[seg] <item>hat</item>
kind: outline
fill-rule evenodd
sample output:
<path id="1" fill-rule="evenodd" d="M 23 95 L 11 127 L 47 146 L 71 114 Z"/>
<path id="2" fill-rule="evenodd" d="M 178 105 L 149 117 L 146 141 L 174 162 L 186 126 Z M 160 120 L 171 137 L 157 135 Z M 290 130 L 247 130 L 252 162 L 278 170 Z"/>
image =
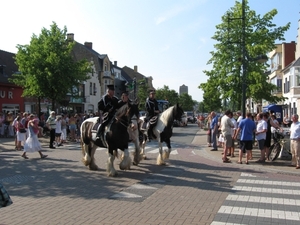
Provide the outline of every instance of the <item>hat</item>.
<path id="1" fill-rule="evenodd" d="M 114 90 L 114 85 L 107 85 L 108 90 L 113 90 L 114 92 L 115 88 Z"/>
<path id="2" fill-rule="evenodd" d="M 149 94 L 155 94 L 155 90 L 149 90 Z"/>
<path id="3" fill-rule="evenodd" d="M 128 96 L 128 91 L 124 91 L 123 90 L 122 95 L 124 95 Z"/>
<path id="4" fill-rule="evenodd" d="M 51 111 L 50 115 L 51 114 L 55 114 L 55 111 Z"/>

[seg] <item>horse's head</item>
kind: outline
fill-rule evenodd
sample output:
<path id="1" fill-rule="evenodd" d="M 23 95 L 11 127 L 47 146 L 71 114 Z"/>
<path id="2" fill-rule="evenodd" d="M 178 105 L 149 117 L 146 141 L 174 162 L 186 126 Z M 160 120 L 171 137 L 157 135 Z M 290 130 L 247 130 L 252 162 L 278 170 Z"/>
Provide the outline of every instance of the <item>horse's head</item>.
<path id="1" fill-rule="evenodd" d="M 130 109 L 129 112 L 129 117 L 131 118 L 135 117 L 138 121 L 139 117 L 139 109 L 138 107 L 139 103 L 135 101 L 133 102 L 132 102 L 128 104 Z"/>
<path id="2" fill-rule="evenodd" d="M 183 116 L 184 112 L 182 108 L 180 107 L 178 103 L 174 106 L 175 108 L 174 112 L 174 116 L 175 120 L 177 120 L 181 121 L 181 117 Z"/>

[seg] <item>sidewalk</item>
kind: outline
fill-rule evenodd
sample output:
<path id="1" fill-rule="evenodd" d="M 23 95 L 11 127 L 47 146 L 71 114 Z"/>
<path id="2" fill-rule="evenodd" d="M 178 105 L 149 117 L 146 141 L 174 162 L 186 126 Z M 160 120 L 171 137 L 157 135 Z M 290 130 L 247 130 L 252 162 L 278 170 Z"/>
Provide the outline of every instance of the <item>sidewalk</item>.
<path id="1" fill-rule="evenodd" d="M 254 159 L 250 160 L 248 165 L 244 163 L 242 164 L 237 164 L 239 152 L 239 148 L 237 145 L 235 148 L 235 157 L 227 157 L 231 160 L 231 164 L 241 168 L 247 168 L 255 170 L 263 171 L 276 172 L 281 174 L 285 174 L 287 173 L 295 175 L 300 175 L 300 170 L 296 170 L 295 167 L 290 167 L 291 161 L 290 159 L 277 159 L 272 162 L 259 163 L 255 162 L 260 158 L 260 151 L 255 145 L 252 152 L 253 158 Z M 217 151 L 210 151 L 213 147 L 207 147 L 207 138 L 206 131 L 200 129 L 193 140 L 192 145 L 200 147 L 200 150 L 205 150 L 203 151 L 195 151 L 200 155 L 204 156 L 219 163 L 223 162 L 222 161 L 222 154 L 223 150 L 220 146 Z M 243 158 L 243 162 L 245 162 L 245 155 Z"/>

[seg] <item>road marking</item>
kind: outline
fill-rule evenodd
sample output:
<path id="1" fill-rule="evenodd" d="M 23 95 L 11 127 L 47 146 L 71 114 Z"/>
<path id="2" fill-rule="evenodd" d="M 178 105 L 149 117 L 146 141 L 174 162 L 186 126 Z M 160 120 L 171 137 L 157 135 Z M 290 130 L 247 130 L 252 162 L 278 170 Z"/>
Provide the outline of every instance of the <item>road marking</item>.
<path id="1" fill-rule="evenodd" d="M 299 191 L 300 182 L 289 182 L 272 179 L 268 177 L 259 177 L 249 173 L 242 173 L 240 179 L 238 179 L 235 185 L 232 189 L 233 193 L 229 194 L 223 203 L 211 224 L 213 225 L 234 224 L 248 224 L 253 222 L 264 224 L 264 221 L 269 224 L 271 222 L 275 224 L 299 224 L 300 218 L 300 189 Z"/>

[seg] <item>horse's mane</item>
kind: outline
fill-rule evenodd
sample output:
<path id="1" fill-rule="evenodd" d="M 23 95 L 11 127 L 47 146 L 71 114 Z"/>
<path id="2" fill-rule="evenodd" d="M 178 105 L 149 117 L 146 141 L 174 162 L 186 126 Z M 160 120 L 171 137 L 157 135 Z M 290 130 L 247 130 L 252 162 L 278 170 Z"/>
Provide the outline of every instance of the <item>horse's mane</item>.
<path id="1" fill-rule="evenodd" d="M 118 109 L 116 113 L 116 117 L 121 117 L 127 114 L 128 106 L 128 104 L 124 104 L 123 106 Z"/>
<path id="2" fill-rule="evenodd" d="M 173 124 L 174 120 L 174 114 L 175 116 L 174 110 L 178 110 L 177 109 L 176 105 L 170 107 L 162 113 L 161 114 L 160 119 L 166 127 L 167 126 L 171 126 Z"/>

